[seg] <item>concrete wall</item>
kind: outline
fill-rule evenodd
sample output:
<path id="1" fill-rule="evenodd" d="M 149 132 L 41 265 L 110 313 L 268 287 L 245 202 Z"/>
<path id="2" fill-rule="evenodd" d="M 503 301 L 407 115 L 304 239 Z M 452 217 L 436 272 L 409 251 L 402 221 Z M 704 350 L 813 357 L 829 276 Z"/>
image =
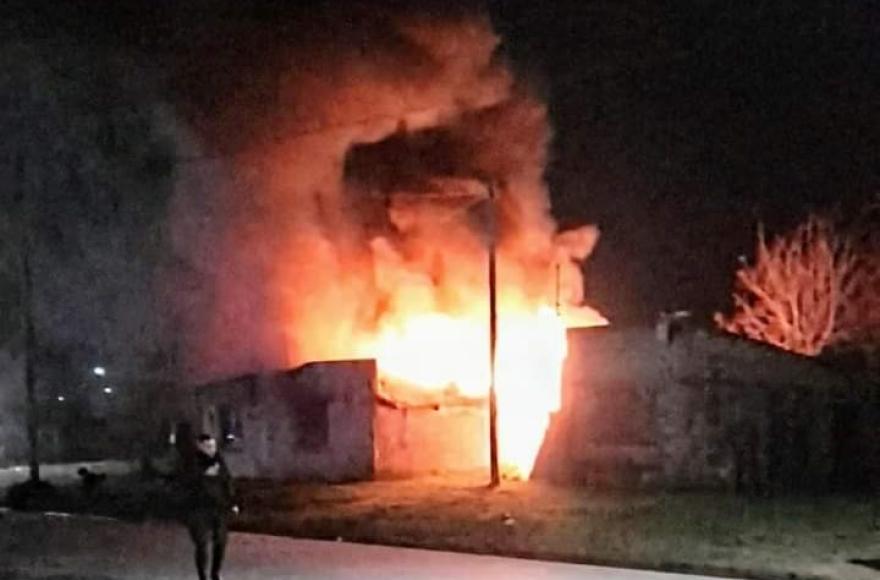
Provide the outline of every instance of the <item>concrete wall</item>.
<path id="1" fill-rule="evenodd" d="M 291 371 L 248 376 L 194 388 L 191 420 L 196 431 L 206 431 L 221 437 L 230 430 L 235 438 L 222 442 L 223 450 L 233 472 L 241 477 L 329 481 L 363 480 L 375 477 L 399 477 L 486 469 L 488 464 L 487 415 L 484 401 L 453 400 L 397 405 L 376 395 L 376 370 L 374 361 L 334 361 L 308 364 Z"/>
<path id="2" fill-rule="evenodd" d="M 201 429 L 222 436 L 225 423 L 232 422 L 235 439 L 224 442 L 223 448 L 231 469 L 237 476 L 282 479 L 340 481 L 371 478 L 373 473 L 373 425 L 375 365 L 372 361 L 336 361 L 308 364 L 291 371 L 246 377 L 196 388 L 196 401 Z"/>
<path id="3" fill-rule="evenodd" d="M 860 456 L 880 455 L 880 445 L 868 445 L 877 435 L 877 412 L 865 412 L 860 396 L 839 397 L 855 391 L 849 381 L 812 360 L 753 343 L 700 330 L 656 333 L 654 329 L 609 329 L 577 329 L 569 332 L 569 354 L 564 368 L 562 408 L 553 418 L 536 464 L 535 477 L 561 482 L 621 486 L 710 487 L 762 490 L 826 489 L 843 471 L 850 480 L 863 479 Z M 488 462 L 485 402 L 448 399 L 436 393 L 434 399 L 395 403 L 377 395 L 376 369 L 373 361 L 340 361 L 308 364 L 291 371 L 252 376 L 195 388 L 194 406 L 195 429 L 236 436 L 223 444 L 233 471 L 240 476 L 307 480 L 340 481 L 486 469 Z"/>
<path id="4" fill-rule="evenodd" d="M 385 477 L 397 477 L 413 475 L 471 471 L 488 468 L 488 421 L 485 403 L 475 402 L 469 405 L 462 404 L 409 407 L 396 407 L 381 403 L 376 409 L 375 424 L 375 447 L 376 474 Z"/>
<path id="5" fill-rule="evenodd" d="M 851 388 L 846 379 L 811 360 L 751 342 L 700 330 L 656 333 L 653 329 L 620 330 L 608 328 L 572 330 L 569 334 L 569 354 L 564 371 L 563 407 L 554 419 L 539 458 L 536 475 L 550 480 L 615 485 L 660 485 L 668 487 L 716 487 L 780 489 L 827 486 L 833 463 L 834 394 Z"/>

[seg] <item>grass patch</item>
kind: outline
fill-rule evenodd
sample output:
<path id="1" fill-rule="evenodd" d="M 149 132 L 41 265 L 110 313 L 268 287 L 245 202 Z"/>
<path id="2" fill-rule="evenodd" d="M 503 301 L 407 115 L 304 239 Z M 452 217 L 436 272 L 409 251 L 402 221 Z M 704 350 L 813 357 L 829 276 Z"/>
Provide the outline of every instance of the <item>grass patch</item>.
<path id="1" fill-rule="evenodd" d="M 564 488 L 532 483 L 508 483 L 494 491 L 472 482 L 432 479 L 413 481 L 375 482 L 333 486 L 301 485 L 243 488 L 245 510 L 236 525 L 239 529 L 284 535 L 365 542 L 680 571 L 692 571 L 759 578 L 874 578 L 870 570 L 847 561 L 880 557 L 880 545 L 873 524 L 873 506 L 869 500 L 849 497 L 823 497 L 749 498 L 707 493 L 633 493 Z"/>
<path id="2" fill-rule="evenodd" d="M 749 498 L 710 493 L 615 492 L 550 486 L 537 483 L 508 483 L 492 491 L 476 480 L 431 478 L 405 481 L 383 481 L 341 485 L 289 484 L 247 482 L 240 484 L 244 510 L 232 525 L 237 530 L 283 535 L 566 561 L 756 578 L 818 578 L 859 580 L 878 577 L 875 570 L 852 562 L 880 559 L 880 545 L 874 525 L 874 506 L 868 498 L 826 497 Z M 71 487 L 58 492 L 56 510 L 81 511 L 139 519 L 149 517 L 174 517 L 177 508 L 167 488 L 129 478 L 110 479 L 98 498 L 86 501 Z"/>

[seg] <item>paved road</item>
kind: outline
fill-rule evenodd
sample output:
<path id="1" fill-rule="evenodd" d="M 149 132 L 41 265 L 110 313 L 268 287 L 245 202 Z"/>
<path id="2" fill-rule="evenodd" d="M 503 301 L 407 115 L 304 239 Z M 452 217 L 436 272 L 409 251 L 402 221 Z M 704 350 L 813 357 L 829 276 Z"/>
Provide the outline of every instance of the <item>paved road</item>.
<path id="1" fill-rule="evenodd" d="M 419 550 L 281 538 L 250 534 L 232 533 L 225 578 L 229 580 L 321 579 L 405 579 L 409 580 L 463 578 L 491 579 L 682 580 L 708 580 L 704 577 L 665 574 Z M 173 580 L 193 578 L 190 548 L 184 529 L 165 523 L 129 524 L 106 519 L 0 512 L 0 580 Z"/>

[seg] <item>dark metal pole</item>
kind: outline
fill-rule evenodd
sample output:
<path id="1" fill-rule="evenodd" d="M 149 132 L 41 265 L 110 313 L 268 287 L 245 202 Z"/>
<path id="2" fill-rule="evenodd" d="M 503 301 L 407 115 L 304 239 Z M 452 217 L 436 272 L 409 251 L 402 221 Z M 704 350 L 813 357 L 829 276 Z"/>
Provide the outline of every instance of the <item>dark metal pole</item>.
<path id="1" fill-rule="evenodd" d="M 18 220 L 22 283 L 21 314 L 24 331 L 24 351 L 26 402 L 26 428 L 29 446 L 29 476 L 31 481 L 36 482 L 40 481 L 39 444 L 39 412 L 36 394 L 35 365 L 36 342 L 33 315 L 33 284 L 30 260 L 30 228 L 32 224 L 27 202 L 25 161 L 22 156 L 17 156 L 15 169 L 18 186 L 16 204 L 19 211 Z"/>
<path id="2" fill-rule="evenodd" d="M 498 448 L 497 427 L 496 367 L 497 319 L 496 259 L 496 223 L 495 190 L 494 185 L 489 183 L 489 218 L 488 222 L 489 244 L 489 273 L 490 346 L 489 424 L 491 487 L 500 486 L 499 452 Z"/>
<path id="3" fill-rule="evenodd" d="M 561 277 L 560 264 L 558 261 L 555 265 L 555 310 L 558 317 L 561 312 L 560 298 L 561 282 Z"/>
<path id="4" fill-rule="evenodd" d="M 25 331 L 25 346 L 24 350 L 25 366 L 25 382 L 27 401 L 27 430 L 30 448 L 29 464 L 30 480 L 34 482 L 40 481 L 39 442 L 39 414 L 35 383 L 34 360 L 36 345 L 32 306 L 32 277 L 28 244 L 26 240 L 23 245 L 23 265 L 24 289 L 22 301 Z M 24 234 L 25 241 L 28 235 Z"/>

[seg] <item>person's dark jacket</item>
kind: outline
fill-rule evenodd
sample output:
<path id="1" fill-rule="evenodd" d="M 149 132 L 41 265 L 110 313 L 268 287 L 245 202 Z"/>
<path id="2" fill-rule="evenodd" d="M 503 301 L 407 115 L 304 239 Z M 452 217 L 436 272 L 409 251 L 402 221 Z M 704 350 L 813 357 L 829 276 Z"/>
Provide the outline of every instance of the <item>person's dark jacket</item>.
<path id="1" fill-rule="evenodd" d="M 201 452 L 196 452 L 184 469 L 183 480 L 186 507 L 190 510 L 205 510 L 223 512 L 229 511 L 234 506 L 234 488 L 232 478 L 224 460 L 218 452 L 213 458 Z"/>

